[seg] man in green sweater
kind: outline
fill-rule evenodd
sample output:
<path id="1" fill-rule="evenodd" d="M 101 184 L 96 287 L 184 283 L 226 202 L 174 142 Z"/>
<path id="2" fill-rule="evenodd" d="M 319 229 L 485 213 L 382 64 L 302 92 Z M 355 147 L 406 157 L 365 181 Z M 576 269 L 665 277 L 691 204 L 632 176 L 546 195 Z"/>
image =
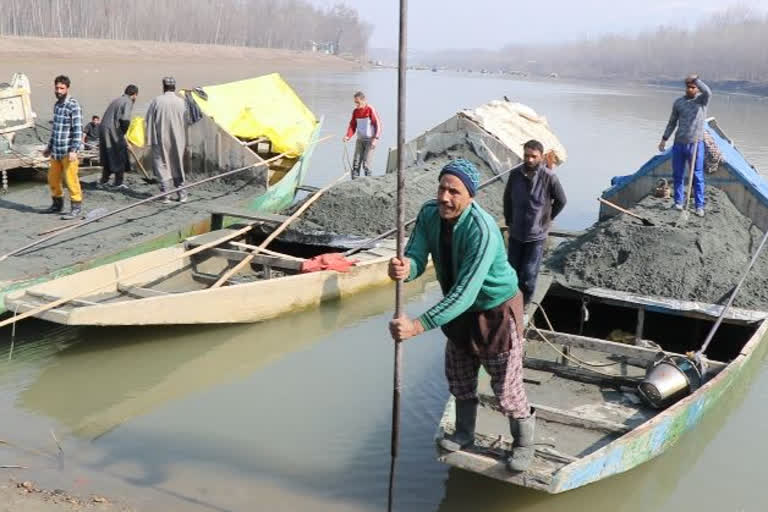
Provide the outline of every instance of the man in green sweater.
<path id="1" fill-rule="evenodd" d="M 472 163 L 463 159 L 455 159 L 441 170 L 436 200 L 427 201 L 421 209 L 405 250 L 405 259 L 392 258 L 389 267 L 389 276 L 394 280 L 413 280 L 423 274 L 430 254 L 445 298 L 416 319 L 401 317 L 391 321 L 390 330 L 394 341 L 400 342 L 439 326 L 448 337 L 445 353 L 445 372 L 451 393 L 456 399 L 456 433 L 440 440 L 439 445 L 445 450 L 456 451 L 473 445 L 478 402 L 477 397 L 478 372 L 481 363 L 491 377 L 491 386 L 505 415 L 509 418 L 514 450 L 506 465 L 514 472 L 527 470 L 533 460 L 535 415 L 529 405 L 523 384 L 523 337 L 522 332 L 523 300 L 519 292 L 516 274 L 508 262 L 502 236 L 494 219 L 473 200 L 479 183 L 479 173 Z"/>

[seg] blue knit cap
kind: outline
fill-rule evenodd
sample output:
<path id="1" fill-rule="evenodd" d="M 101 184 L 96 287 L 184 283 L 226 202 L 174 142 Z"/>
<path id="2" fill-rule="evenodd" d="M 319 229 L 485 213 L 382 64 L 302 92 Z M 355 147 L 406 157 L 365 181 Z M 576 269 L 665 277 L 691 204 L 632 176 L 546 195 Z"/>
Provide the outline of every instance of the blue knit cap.
<path id="1" fill-rule="evenodd" d="M 477 191 L 479 184 L 479 174 L 474 164 L 466 159 L 460 158 L 453 160 L 443 167 L 439 176 L 439 180 L 445 174 L 450 174 L 460 179 L 468 190 L 470 196 L 474 197 Z"/>

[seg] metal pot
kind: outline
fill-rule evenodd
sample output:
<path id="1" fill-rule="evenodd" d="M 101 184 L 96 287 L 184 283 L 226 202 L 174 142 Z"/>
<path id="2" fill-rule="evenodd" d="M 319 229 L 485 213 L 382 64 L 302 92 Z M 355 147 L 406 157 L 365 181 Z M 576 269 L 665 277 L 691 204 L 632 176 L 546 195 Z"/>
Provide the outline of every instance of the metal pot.
<path id="1" fill-rule="evenodd" d="M 702 384 L 702 372 L 693 361 L 685 357 L 679 356 L 664 356 L 657 360 L 647 372 L 643 382 L 638 386 L 638 390 L 642 397 L 654 408 L 664 408 L 668 406 L 691 393 Z"/>

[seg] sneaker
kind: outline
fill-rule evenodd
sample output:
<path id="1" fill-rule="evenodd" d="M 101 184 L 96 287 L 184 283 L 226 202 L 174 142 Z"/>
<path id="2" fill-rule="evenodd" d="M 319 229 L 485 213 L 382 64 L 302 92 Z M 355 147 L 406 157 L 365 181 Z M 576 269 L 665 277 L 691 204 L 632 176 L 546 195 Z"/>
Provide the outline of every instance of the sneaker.
<path id="1" fill-rule="evenodd" d="M 109 188 L 114 191 L 129 191 L 130 189 L 126 184 L 122 183 L 122 184 L 117 185 L 113 185 Z"/>
<path id="2" fill-rule="evenodd" d="M 674 205 L 674 209 L 680 211 L 684 210 L 683 209 L 683 205 L 681 204 L 675 203 Z"/>
<path id="3" fill-rule="evenodd" d="M 163 204 L 166 205 L 171 204 L 173 203 L 172 199 L 168 196 L 165 196 L 160 200 L 162 205 Z"/>
<path id="4" fill-rule="evenodd" d="M 697 216 L 702 217 L 704 216 L 704 209 L 702 208 L 696 208 L 695 213 Z"/>

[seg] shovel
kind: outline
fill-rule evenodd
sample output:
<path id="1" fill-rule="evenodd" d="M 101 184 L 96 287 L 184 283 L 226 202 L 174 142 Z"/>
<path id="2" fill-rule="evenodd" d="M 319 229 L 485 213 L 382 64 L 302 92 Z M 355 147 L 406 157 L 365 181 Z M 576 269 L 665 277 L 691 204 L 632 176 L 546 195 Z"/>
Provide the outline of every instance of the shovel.
<path id="1" fill-rule="evenodd" d="M 689 218 L 689 210 L 692 191 L 692 185 L 697 157 L 699 142 L 698 139 L 694 144 L 690 167 L 689 178 L 686 194 L 686 201 L 680 216 L 675 225 L 678 227 L 684 226 L 687 222 Z"/>
<path id="2" fill-rule="evenodd" d="M 142 179 L 145 183 L 150 184 L 157 184 L 157 179 L 150 177 L 143 165 L 141 161 L 137 156 L 134 151 L 131 143 L 126 140 L 128 150 L 133 157 L 142 173 L 144 176 Z"/>
<path id="3" fill-rule="evenodd" d="M 655 226 L 656 224 L 645 217 L 639 215 L 634 213 L 606 200 L 601 197 L 597 197 L 598 201 L 632 217 L 636 218 L 642 221 L 643 226 Z"/>

